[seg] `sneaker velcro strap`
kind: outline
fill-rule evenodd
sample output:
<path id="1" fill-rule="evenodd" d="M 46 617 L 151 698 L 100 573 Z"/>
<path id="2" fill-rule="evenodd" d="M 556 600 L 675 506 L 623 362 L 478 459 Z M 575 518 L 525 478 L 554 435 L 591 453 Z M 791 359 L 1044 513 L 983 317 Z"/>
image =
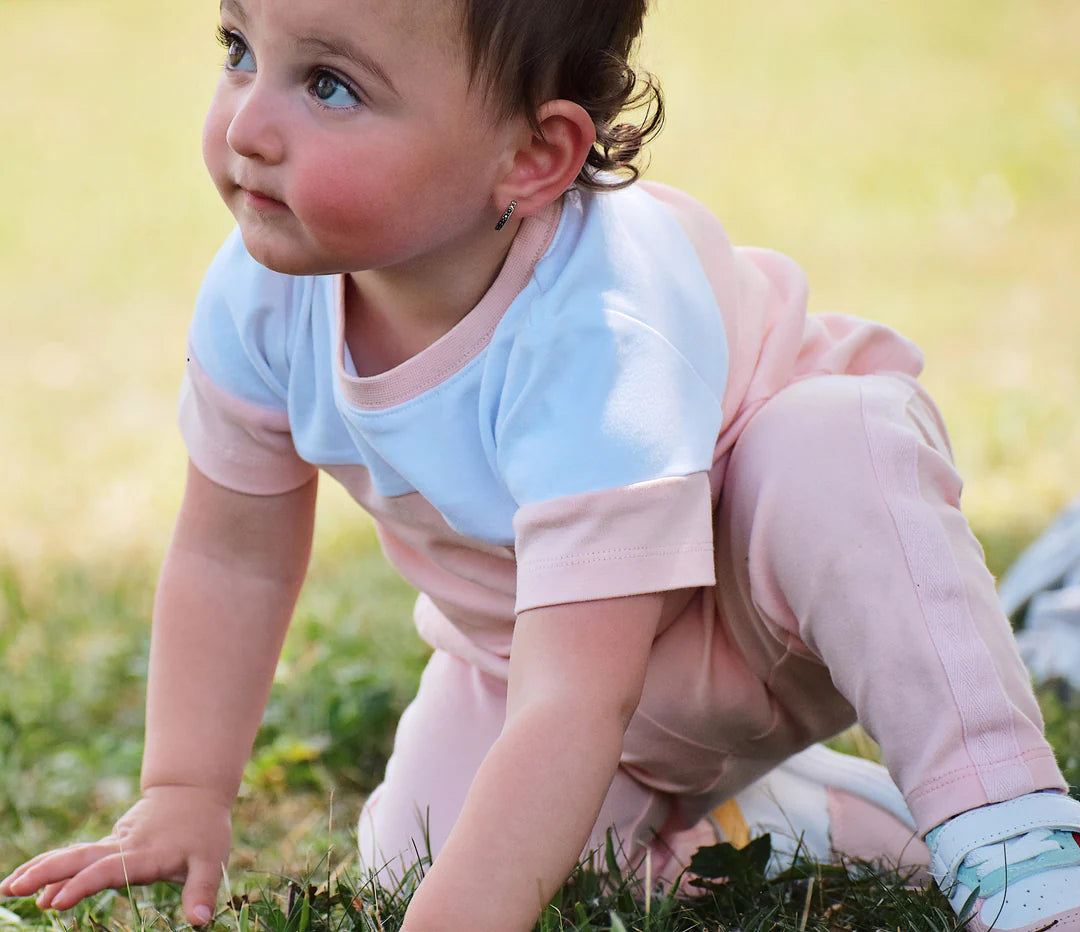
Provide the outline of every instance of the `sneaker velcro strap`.
<path id="1" fill-rule="evenodd" d="M 997 856 L 989 863 L 985 861 L 971 868 L 966 862 L 958 869 L 957 880 L 969 890 L 979 889 L 980 897 L 987 898 L 1029 876 L 1037 875 L 1053 869 L 1080 866 L 1080 849 L 1072 832 L 1062 831 L 1037 830 L 1040 835 L 1049 836 L 1038 839 L 1036 853 L 1032 856 L 1010 863 L 1008 849 L 1011 844 L 1032 838 L 1031 834 L 994 844 L 990 848 Z"/>
<path id="2" fill-rule="evenodd" d="M 1080 832 L 1080 802 L 1061 793 L 1046 792 L 1031 794 L 1004 802 L 980 807 L 960 814 L 932 831 L 926 838 L 932 853 L 930 871 L 939 883 L 955 878 L 958 870 L 969 853 L 979 847 L 1004 841 L 1034 829 L 1045 828 Z"/>

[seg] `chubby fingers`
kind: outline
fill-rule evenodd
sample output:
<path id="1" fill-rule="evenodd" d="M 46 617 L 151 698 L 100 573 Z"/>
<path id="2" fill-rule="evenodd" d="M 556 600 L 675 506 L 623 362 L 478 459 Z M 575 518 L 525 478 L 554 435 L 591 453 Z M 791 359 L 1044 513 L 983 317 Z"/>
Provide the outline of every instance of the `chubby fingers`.
<path id="1" fill-rule="evenodd" d="M 61 882 L 49 885 L 38 900 L 40 908 L 51 908 L 61 910 L 69 909 L 86 897 L 106 889 L 124 888 L 128 883 L 137 884 L 150 877 L 157 879 L 158 875 L 153 866 L 141 864 L 138 858 L 118 852 L 109 854 L 93 861 Z"/>
<path id="2" fill-rule="evenodd" d="M 36 901 L 37 906 L 41 909 L 48 909 L 51 903 L 56 894 L 63 888 L 65 881 L 59 881 L 54 883 L 48 884 L 42 889 Z"/>
<path id="3" fill-rule="evenodd" d="M 51 885 L 65 881 L 95 861 L 116 851 L 117 843 L 104 840 L 96 843 L 78 844 L 42 853 L 23 864 L 0 883 L 0 896 L 26 896 Z"/>
<path id="4" fill-rule="evenodd" d="M 55 855 L 61 850 L 66 851 L 82 845 L 74 845 L 67 848 L 49 851 L 38 855 L 20 865 L 6 877 L 0 880 L 0 896 L 18 896 L 25 895 L 39 888 L 32 887 L 26 888 L 25 892 L 20 880 L 37 865 L 43 861 Z"/>

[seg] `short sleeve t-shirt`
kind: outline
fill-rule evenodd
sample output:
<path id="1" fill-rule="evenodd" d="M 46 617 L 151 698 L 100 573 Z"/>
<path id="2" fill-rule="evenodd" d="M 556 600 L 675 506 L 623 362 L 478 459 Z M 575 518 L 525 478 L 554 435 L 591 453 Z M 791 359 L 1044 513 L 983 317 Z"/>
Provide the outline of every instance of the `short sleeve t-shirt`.
<path id="1" fill-rule="evenodd" d="M 342 276 L 289 276 L 265 269 L 249 256 L 235 231 L 213 261 L 196 304 L 180 410 L 181 427 L 192 461 L 208 478 L 238 491 L 268 495 L 296 488 L 321 468 L 337 478 L 374 517 L 388 559 L 422 592 L 415 618 L 426 640 L 491 669 L 508 657 L 515 613 L 539 606 L 713 584 L 712 509 L 718 490 L 714 468 L 727 424 L 800 371 L 850 363 L 834 356 L 865 354 L 867 324 L 806 324 L 804 281 L 797 265 L 773 252 L 732 249 L 718 223 L 692 199 L 665 187 L 639 184 L 611 194 L 569 192 L 559 203 L 523 222 L 497 279 L 477 306 L 443 338 L 392 370 L 364 379 L 355 374 L 344 339 Z"/>

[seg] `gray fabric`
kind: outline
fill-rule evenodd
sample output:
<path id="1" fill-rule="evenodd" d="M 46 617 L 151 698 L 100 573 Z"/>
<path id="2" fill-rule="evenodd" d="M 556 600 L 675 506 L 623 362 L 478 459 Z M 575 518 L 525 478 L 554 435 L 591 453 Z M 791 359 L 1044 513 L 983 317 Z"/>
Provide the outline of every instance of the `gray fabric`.
<path id="1" fill-rule="evenodd" d="M 1046 531 L 1026 549 L 999 582 L 998 591 L 1002 606 L 1017 628 L 1017 641 L 1024 660 L 1036 682 L 1058 677 L 1080 689 L 1080 498 L 1067 507 Z"/>

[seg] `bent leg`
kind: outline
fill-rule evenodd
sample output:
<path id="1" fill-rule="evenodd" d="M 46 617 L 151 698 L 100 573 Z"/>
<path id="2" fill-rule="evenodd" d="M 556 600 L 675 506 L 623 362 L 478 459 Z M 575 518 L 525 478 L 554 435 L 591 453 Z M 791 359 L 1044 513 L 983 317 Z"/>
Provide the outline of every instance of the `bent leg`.
<path id="1" fill-rule="evenodd" d="M 961 811 L 1044 788 L 1065 788 L 1043 733 L 1040 713 L 978 544 L 959 509 L 960 484 L 937 412 L 918 384 L 903 376 L 818 376 L 785 388 L 756 412 L 731 453 L 718 516 L 719 590 L 725 617 L 743 619 L 738 633 L 748 657 L 769 658 L 773 668 L 762 671 L 775 695 L 789 709 L 810 702 L 850 702 L 868 732 L 880 743 L 886 764 L 903 793 L 922 833 Z M 838 695 L 812 696 L 784 673 L 784 658 L 820 659 Z"/>
<path id="2" fill-rule="evenodd" d="M 423 673 L 418 693 L 401 717 L 383 782 L 372 792 L 359 818 L 358 843 L 360 858 L 366 869 L 379 870 L 387 864 L 399 877 L 420 858 L 433 857 L 442 848 L 456 820 L 476 770 L 501 730 L 505 714 L 506 683 L 443 651 L 435 651 Z"/>
<path id="3" fill-rule="evenodd" d="M 471 783 L 484 758 L 500 734 L 505 717 L 507 683 L 443 651 L 435 651 L 422 676 L 417 695 L 401 717 L 383 782 L 374 790 L 363 809 L 358 823 L 358 850 L 363 867 L 377 872 L 386 868 L 392 876 L 400 878 L 420 860 L 438 856 L 462 808 Z M 617 772 L 583 854 L 603 852 L 608 829 L 613 830 L 624 863 L 638 864 L 667 820 L 671 798 L 644 786 L 621 768 Z"/>

